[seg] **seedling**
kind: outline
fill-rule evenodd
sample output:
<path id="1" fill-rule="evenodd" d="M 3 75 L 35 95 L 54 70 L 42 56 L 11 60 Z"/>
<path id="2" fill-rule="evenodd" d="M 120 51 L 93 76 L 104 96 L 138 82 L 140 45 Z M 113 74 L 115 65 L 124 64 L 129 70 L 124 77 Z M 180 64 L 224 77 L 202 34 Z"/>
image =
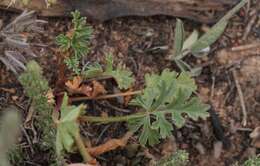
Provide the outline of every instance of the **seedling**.
<path id="1" fill-rule="evenodd" d="M 76 12 L 72 12 L 73 19 L 72 21 L 73 27 L 66 35 L 62 34 L 59 35 L 56 40 L 57 44 L 59 45 L 62 52 L 69 55 L 65 58 L 65 63 L 69 69 L 70 69 L 78 75 L 81 73 L 80 62 L 82 57 L 86 55 L 89 51 L 89 41 L 92 33 L 92 29 L 91 27 L 86 25 L 86 19 L 85 17 L 81 17 L 79 11 L 74 11 Z"/>
<path id="2" fill-rule="evenodd" d="M 209 51 L 211 45 L 217 41 L 220 36 L 221 36 L 228 24 L 229 19 L 241 8 L 249 1 L 247 0 L 243 0 L 238 4 L 231 10 L 217 23 L 208 31 L 199 38 L 199 34 L 198 31 L 194 30 L 189 37 L 185 40 L 185 32 L 183 23 L 181 20 L 177 19 L 175 31 L 174 47 L 174 51 L 169 58 L 175 62 L 177 66 L 182 70 L 180 71 L 188 71 L 194 76 L 196 76 L 200 74 L 202 68 L 200 67 L 194 68 L 192 67 L 182 59 L 188 55 L 191 54 L 199 58 L 199 54 L 202 52 L 208 52 L 208 49 Z"/>

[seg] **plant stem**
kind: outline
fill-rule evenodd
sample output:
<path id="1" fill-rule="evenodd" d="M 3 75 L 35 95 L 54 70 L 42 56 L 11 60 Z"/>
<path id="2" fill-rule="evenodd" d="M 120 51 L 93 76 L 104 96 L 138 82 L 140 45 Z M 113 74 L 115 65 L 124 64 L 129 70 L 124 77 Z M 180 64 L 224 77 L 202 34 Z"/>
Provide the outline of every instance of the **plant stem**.
<path id="1" fill-rule="evenodd" d="M 105 123 L 119 122 L 128 121 L 134 119 L 141 118 L 145 116 L 146 116 L 146 112 L 141 112 L 143 113 L 138 113 L 131 115 L 122 116 L 114 117 L 107 117 L 91 116 L 82 116 L 78 119 L 81 121 L 88 122 Z"/>
<path id="2" fill-rule="evenodd" d="M 106 95 L 94 97 L 75 97 L 70 99 L 71 102 L 86 100 L 100 100 L 112 98 L 123 96 L 137 95 L 138 94 L 142 93 L 142 91 L 140 90 L 136 91 L 130 92 L 119 93 Z"/>
<path id="3" fill-rule="evenodd" d="M 85 163 L 88 163 L 93 160 L 93 159 L 89 153 L 88 153 L 87 149 L 86 149 L 84 144 L 79 133 L 77 133 L 75 137 L 76 144 L 79 150 L 81 155 L 82 155 L 83 158 Z"/>

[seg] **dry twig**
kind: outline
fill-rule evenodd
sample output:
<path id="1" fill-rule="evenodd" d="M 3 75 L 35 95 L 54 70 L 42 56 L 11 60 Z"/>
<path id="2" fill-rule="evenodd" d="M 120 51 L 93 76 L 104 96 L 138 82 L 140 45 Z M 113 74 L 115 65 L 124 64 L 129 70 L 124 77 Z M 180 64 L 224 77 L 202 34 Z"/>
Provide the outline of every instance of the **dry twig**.
<path id="1" fill-rule="evenodd" d="M 235 69 L 232 69 L 233 78 L 234 78 L 237 90 L 239 97 L 240 102 L 242 110 L 243 117 L 242 121 L 242 125 L 245 126 L 247 125 L 247 112 L 245 104 L 243 92 L 242 93 L 241 87 L 239 83 L 237 73 Z"/>

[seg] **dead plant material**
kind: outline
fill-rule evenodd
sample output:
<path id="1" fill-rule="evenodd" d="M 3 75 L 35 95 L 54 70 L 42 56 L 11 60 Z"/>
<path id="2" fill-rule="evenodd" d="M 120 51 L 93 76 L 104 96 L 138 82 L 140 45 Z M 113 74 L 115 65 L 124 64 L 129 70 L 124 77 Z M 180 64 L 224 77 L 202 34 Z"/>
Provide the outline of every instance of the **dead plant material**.
<path id="1" fill-rule="evenodd" d="M 83 94 L 87 96 L 91 96 L 93 89 L 91 86 L 87 85 L 81 85 L 82 81 L 82 78 L 78 76 L 77 76 L 72 79 L 74 80 L 70 80 L 65 83 L 65 84 L 67 87 L 69 92 L 73 94 Z"/>
<path id="2" fill-rule="evenodd" d="M 0 40 L 1 38 L 0 47 L 0 61 L 10 70 L 15 74 L 17 75 L 21 72 L 26 69 L 25 64 L 29 58 L 34 57 L 36 57 L 36 55 L 33 51 L 29 39 L 34 37 L 37 33 L 42 33 L 43 29 L 42 24 L 44 24 L 48 22 L 42 20 L 38 20 L 34 11 L 24 11 L 11 22 L 0 30 Z"/>
<path id="3" fill-rule="evenodd" d="M 104 86 L 99 82 L 95 80 L 92 81 L 93 90 L 91 96 L 94 97 L 98 96 L 102 94 L 106 94 L 107 92 Z"/>
<path id="4" fill-rule="evenodd" d="M 242 110 L 243 117 L 242 120 L 242 125 L 245 126 L 247 125 L 247 110 L 245 104 L 244 96 L 239 82 L 238 79 L 237 73 L 235 69 L 232 70 L 233 77 L 235 81 L 236 86 L 239 97 L 240 102 Z"/>
<path id="5" fill-rule="evenodd" d="M 132 132 L 127 132 L 122 138 L 118 139 L 112 139 L 101 145 L 94 147 L 87 148 L 89 153 L 93 156 L 97 156 L 109 151 L 111 151 L 117 149 L 117 148 L 126 146 L 127 143 L 129 139 L 133 134 Z"/>
<path id="6" fill-rule="evenodd" d="M 254 24 L 256 24 L 257 18 L 258 18 L 257 11 L 255 10 L 252 12 L 252 16 L 249 21 L 245 29 L 245 31 L 242 38 L 244 40 L 246 40 L 251 31 Z"/>
<path id="7" fill-rule="evenodd" d="M 233 64 L 238 63 L 252 56 L 259 55 L 260 53 L 260 42 L 256 41 L 257 42 L 252 42 L 254 43 L 244 45 L 233 47 L 230 49 L 223 49 L 218 52 L 217 57 L 217 61 L 222 65 L 229 66 Z"/>
<path id="8" fill-rule="evenodd" d="M 163 15 L 186 18 L 205 23 L 211 23 L 216 21 L 223 13 L 226 10 L 238 2 L 235 0 L 192 0 L 194 1 L 186 0 L 130 0 L 65 0 L 58 0 L 56 4 L 51 6 L 47 8 L 46 5 L 45 0 L 33 0 L 25 7 L 32 10 L 36 10 L 40 15 L 45 16 L 60 16 L 69 15 L 70 11 L 78 10 L 84 15 L 95 20 L 104 21 L 112 19 L 117 17 L 128 16 L 142 16 Z M 18 10 L 22 10 L 25 6 L 19 1 L 11 5 L 9 9 Z M 10 4 L 10 0 L 3 0 L 0 2 L 0 6 L 3 6 L 2 9 L 7 9 L 6 7 Z M 212 14 L 213 12 L 217 14 Z"/>

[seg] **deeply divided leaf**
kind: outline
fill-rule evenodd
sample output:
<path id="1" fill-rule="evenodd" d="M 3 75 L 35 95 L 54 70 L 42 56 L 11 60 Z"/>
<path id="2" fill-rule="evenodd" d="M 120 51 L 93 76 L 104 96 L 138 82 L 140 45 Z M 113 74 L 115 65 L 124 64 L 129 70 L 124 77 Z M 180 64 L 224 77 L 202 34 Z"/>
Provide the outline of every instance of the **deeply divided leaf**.
<path id="1" fill-rule="evenodd" d="M 143 117 L 139 117 L 137 120 L 128 122 L 134 130 L 141 129 L 141 133 L 139 139 L 141 144 L 147 144 L 152 145 L 158 143 L 159 138 L 165 138 L 171 135 L 173 128 L 171 124 L 172 122 L 178 127 L 182 127 L 185 123 L 185 114 L 189 117 L 194 120 L 198 120 L 199 117 L 205 119 L 208 115 L 207 111 L 209 108 L 209 106 L 202 104 L 198 98 L 192 95 L 196 88 L 195 82 L 188 73 L 184 73 L 178 74 L 170 71 L 166 69 L 159 75 L 152 74 L 145 77 L 146 81 L 146 87 L 144 90 L 142 95 L 136 97 L 131 103 L 131 104 L 142 107 L 144 112 L 146 112 Z"/>

